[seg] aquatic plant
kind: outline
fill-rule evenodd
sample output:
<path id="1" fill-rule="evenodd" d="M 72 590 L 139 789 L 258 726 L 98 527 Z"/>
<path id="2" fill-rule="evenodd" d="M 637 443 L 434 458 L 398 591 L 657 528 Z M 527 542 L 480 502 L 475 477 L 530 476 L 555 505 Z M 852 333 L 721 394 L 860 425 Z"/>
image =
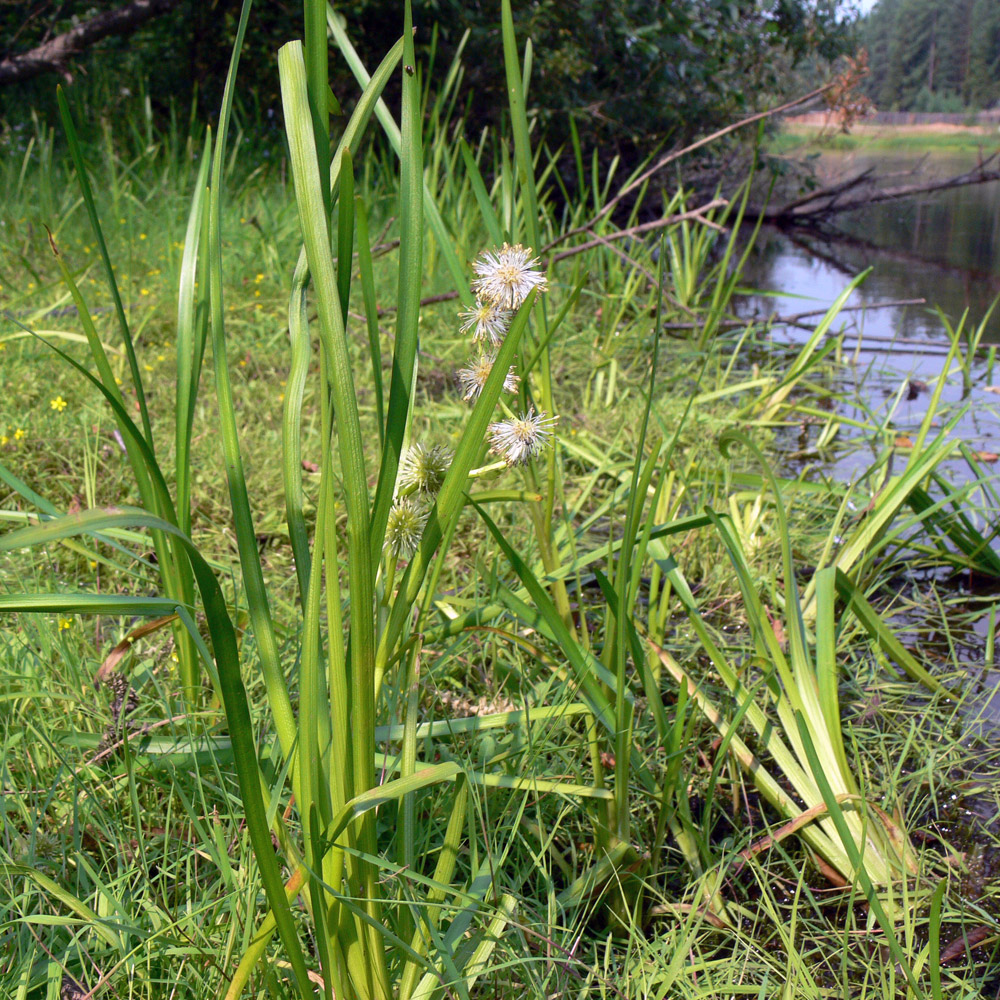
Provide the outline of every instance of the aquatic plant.
<path id="1" fill-rule="evenodd" d="M 291 905 L 299 896 L 308 912 L 322 992 L 339 998 L 434 997 L 450 982 L 470 990 L 514 911 L 512 895 L 486 896 L 493 882 L 489 866 L 477 865 L 462 888 L 452 886 L 469 805 L 469 783 L 495 784 L 497 775 L 417 758 L 416 671 L 433 586 L 467 500 L 471 472 L 490 442 L 510 465 L 527 466 L 541 454 L 555 420 L 527 406 L 526 416 L 491 424 L 499 394 L 517 388 L 514 364 L 537 296 L 547 285 L 529 249 L 507 243 L 478 261 L 476 335 L 495 346 L 487 370 L 477 375 L 471 410 L 454 453 L 438 446 L 411 445 L 425 218 L 437 214 L 424 187 L 420 89 L 415 75 L 410 5 L 406 3 L 402 38 L 368 81 L 333 153 L 329 155 L 326 3 L 307 2 L 305 41 L 285 44 L 277 61 L 302 245 L 289 299 L 291 363 L 283 414 L 285 501 L 302 607 L 295 702 L 285 675 L 251 512 L 227 353 L 222 222 L 223 175 L 238 63 L 251 4 L 243 6 L 217 134 L 207 138 L 189 218 L 179 292 L 176 507 L 155 452 L 141 374 L 65 97 L 60 104 L 90 218 L 113 293 L 142 426 L 135 425 L 72 273 L 60 258 L 62 274 L 79 308 L 98 375 L 61 353 L 104 396 L 116 416 L 145 509 L 106 508 L 59 516 L 3 536 L 0 550 L 45 544 L 81 535 L 110 540 L 139 528 L 153 533 L 166 596 L 146 599 L 69 593 L 3 598 L 4 609 L 166 615 L 177 623 L 185 694 L 192 710 L 203 702 L 198 657 L 225 711 L 246 822 L 270 910 L 244 951 L 226 996 L 238 996 L 275 932 L 281 939 L 299 996 L 313 996 L 316 974 L 309 966 Z M 370 357 L 380 423 L 377 450 L 362 435 L 354 367 L 345 322 L 351 290 L 355 232 L 367 240 L 365 196 L 355 189 L 352 155 L 386 84 L 401 62 L 403 99 L 400 127 L 385 121 L 400 160 L 400 258 L 391 380 L 384 398 L 377 341 Z M 282 777 L 277 782 L 257 750 L 234 623 L 213 570 L 191 540 L 189 449 L 202 357 L 211 341 L 221 441 L 251 627 L 256 642 Z M 451 782 L 456 790 L 434 873 L 420 878 L 426 903 L 415 920 L 405 903 L 406 881 L 387 892 L 383 880 L 412 866 L 417 854 L 414 797 L 421 789 Z M 310 529 L 304 510 L 301 459 L 302 413 L 314 335 L 318 335 L 320 454 L 315 524 Z M 402 754 L 381 766 L 395 776 L 379 780 L 376 703 L 393 704 L 402 726 Z M 400 826 L 399 863 L 378 855 L 374 811 L 397 809 Z M 603 788 L 528 779 L 507 785 L 609 799 Z M 366 244 L 357 255 L 370 318 L 374 319 L 372 261 Z M 346 511 L 346 571 L 342 578 L 336 502 L 339 482 Z M 193 619 L 195 582 L 201 593 L 212 650 L 208 649 Z M 295 804 L 298 828 L 277 810 L 286 780 Z M 502 12 L 507 58 L 516 59 L 509 3 Z M 452 897 L 462 901 L 448 927 L 441 906 Z M 451 942 L 471 935 L 472 946 L 459 959 Z M 308 320 L 307 289 L 311 288 L 318 322 Z M 470 297 L 468 279 L 457 272 L 464 298 Z M 276 844 L 292 874 L 282 876 Z M 368 469 L 379 471 L 370 495 Z M 407 562 L 397 585 L 397 561 Z"/>
<path id="2" fill-rule="evenodd" d="M 912 852 L 892 774 L 875 791 L 841 725 L 841 651 L 888 658 L 920 678 L 922 669 L 880 621 L 857 579 L 878 574 L 873 545 L 816 577 L 814 611 L 795 589 L 800 557 L 772 572 L 768 553 L 800 541 L 782 520 L 785 498 L 844 498 L 839 488 L 742 471 L 714 443 L 734 421 L 760 436 L 809 408 L 810 379 L 830 357 L 819 333 L 788 365 L 755 371 L 739 357 L 751 329 L 724 340 L 739 262 L 729 242 L 725 264 L 700 282 L 696 227 L 736 217 L 689 214 L 679 191 L 664 217 L 688 216 L 661 248 L 658 273 L 645 246 L 544 269 L 532 265 L 572 230 L 622 237 L 603 216 L 613 175 L 573 150 L 587 197 L 560 216 L 536 185 L 555 161 L 531 147 L 524 99 L 531 49 L 520 59 L 507 4 L 501 22 L 515 145 L 489 165 L 441 125 L 425 147 L 417 107 L 433 122 L 460 84 L 453 65 L 445 98 L 429 102 L 405 35 L 371 77 L 355 59 L 343 20 L 313 5 L 305 44 L 284 47 L 280 65 L 295 203 L 282 222 L 296 235 L 246 252 L 224 203 L 237 135 L 229 135 L 235 64 L 218 130 L 203 147 L 182 250 L 173 441 L 145 439 L 127 354 L 91 337 L 95 389 L 110 405 L 121 441 L 153 485 L 143 510 L 98 505 L 93 456 L 84 468 L 88 509 L 67 516 L 2 466 L 0 473 L 25 504 L 2 515 L 19 527 L 0 538 L 4 556 L 38 545 L 38 567 L 81 556 L 108 571 L 91 593 L 0 594 L 0 610 L 52 613 L 28 626 L 1 697 L 24 726 L 5 744 L 4 774 L 52 776 L 62 828 L 36 818 L 31 790 L 20 786 L 3 830 L 3 896 L 12 902 L 16 989 L 54 991 L 61 961 L 83 976 L 95 952 L 103 984 L 127 973 L 137 994 L 191 986 L 344 997 L 473 995 L 488 973 L 499 996 L 596 990 L 646 996 L 722 994 L 733 985 L 731 949 L 746 948 L 758 993 L 778 979 L 767 933 L 781 935 L 791 979 L 807 980 L 817 952 L 785 919 L 765 866 L 800 837 L 819 870 L 851 882 L 884 914 L 890 961 L 874 949 L 869 963 L 888 978 L 936 958 L 913 961 Z M 232 305 L 256 312 L 260 289 L 292 272 L 278 336 L 254 326 L 252 343 L 268 338 L 284 448 L 256 455 L 244 408 L 265 417 L 257 382 L 242 393 Z M 141 695 L 116 671 L 93 706 L 80 623 L 94 614 L 118 618 L 120 659 L 177 625 L 195 653 L 179 670 L 185 701 L 174 701 L 173 646 L 164 642 Z M 739 790 L 743 764 L 773 802 L 771 842 L 742 848 L 759 888 L 748 906 L 725 881 L 739 853 L 710 832 L 719 789 Z M 460 392 L 420 407 L 422 285 L 431 259 L 454 283 L 448 344 L 458 344 Z M 230 510 L 204 514 L 193 447 L 201 364 L 210 340 Z M 391 261 L 394 336 L 381 329 L 370 219 L 399 189 L 400 262 Z M 332 150 L 325 138 L 325 32 L 362 80 L 362 96 Z M 503 294 L 530 298 L 482 331 L 468 266 L 484 245 L 495 262 L 516 251 Z M 280 465 L 285 517 L 250 505 L 243 460 Z M 29 715 L 85 689 L 85 720 L 57 734 Z M 881 523 L 888 538 L 906 505 L 937 504 L 916 465 Z M 667 280 L 672 236 L 698 294 L 674 314 Z M 695 332 L 664 373 L 661 355 L 665 313 Z M 388 170 L 380 147 L 353 161 L 373 115 L 402 159 Z M 165 889 L 143 853 L 158 836 L 180 856 Z M 721 643 L 708 618 L 720 599 L 752 636 Z M 378 94 L 400 64 L 404 115 L 399 129 Z M 139 382 L 163 392 L 163 375 L 134 334 Z M 163 574 L 160 550 L 191 571 L 190 600 Z M 980 545 L 939 507 L 922 521 Z M 149 830 L 152 814 L 177 808 L 192 846 L 170 824 Z M 476 698 L 477 673 L 497 671 L 509 686 Z M 798 899 L 808 897 L 815 870 L 795 854 Z M 567 382 L 548 350 L 572 337 Z M 269 531 L 292 558 L 268 566 Z M 846 923 L 827 922 L 823 947 L 848 935 Z M 82 177 L 83 164 L 65 99 L 70 146 Z M 243 257 L 251 261 L 243 292 L 231 279 Z M 347 334 L 358 285 L 366 313 Z M 438 421 L 456 433 L 448 448 L 434 438 Z M 65 252 L 69 288 L 85 286 Z M 229 566 L 231 535 L 238 541 L 240 572 Z M 93 195 L 82 202 L 100 234 Z M 141 698 L 154 723 L 134 719 Z M 149 558 L 150 532 L 164 538 Z"/>

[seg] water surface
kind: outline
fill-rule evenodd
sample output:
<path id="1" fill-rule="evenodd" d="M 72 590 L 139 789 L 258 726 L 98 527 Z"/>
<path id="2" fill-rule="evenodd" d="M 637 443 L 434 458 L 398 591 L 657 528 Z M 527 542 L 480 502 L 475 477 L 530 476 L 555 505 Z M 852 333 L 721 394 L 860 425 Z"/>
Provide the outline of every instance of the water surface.
<path id="1" fill-rule="evenodd" d="M 957 327 L 966 311 L 965 330 L 974 330 L 987 316 L 1000 291 L 1000 183 L 993 181 L 880 204 L 839 216 L 821 230 L 784 231 L 764 228 L 744 274 L 746 284 L 780 297 L 751 297 L 745 308 L 751 313 L 789 316 L 828 308 L 855 276 L 870 268 L 869 276 L 846 305 L 876 307 L 841 313 L 830 332 L 841 335 L 847 367 L 843 387 L 860 399 L 862 406 L 844 411 L 860 418 L 867 407 L 902 433 L 916 428 L 926 411 L 929 391 L 899 393 L 900 386 L 933 383 L 940 373 L 950 343 L 945 322 Z M 991 353 L 987 347 L 1000 344 L 1000 306 L 984 322 L 983 348 L 973 369 L 971 391 L 956 371 L 947 381 L 942 399 L 952 407 L 971 404 L 955 433 L 977 451 L 1000 453 L 1000 395 L 989 391 L 1000 382 L 1000 345 Z M 873 158 L 844 153 L 824 155 L 816 172 L 827 183 L 875 165 L 880 174 L 896 174 L 895 183 L 911 183 L 919 159 L 883 158 L 873 164 Z M 841 478 L 852 478 L 864 468 L 882 442 L 858 442 L 830 460 L 829 470 Z M 926 176 L 950 177 L 976 166 L 976 157 L 948 155 L 925 158 L 921 165 Z M 810 330 L 795 326 L 780 326 L 775 331 L 776 340 L 805 341 Z M 926 298 L 926 305 L 877 307 L 880 303 Z"/>
<path id="2" fill-rule="evenodd" d="M 971 325 L 978 325 L 1000 293 L 1000 182 L 991 182 L 921 195 L 834 216 L 821 230 L 785 233 L 773 229 L 762 234 L 758 253 L 747 271 L 748 282 L 754 286 L 808 297 L 819 304 L 829 304 L 849 280 L 870 266 L 874 270 L 851 304 L 925 297 L 929 305 L 867 315 L 866 328 L 873 335 L 940 339 L 944 329 L 933 307 L 938 307 L 955 324 L 967 308 Z M 825 153 L 817 167 L 817 178 L 827 184 L 874 166 L 880 175 L 893 174 L 892 187 L 916 183 L 915 169 L 928 178 L 952 177 L 976 167 L 977 157 L 938 153 L 924 158 L 874 157 L 850 153 Z M 1000 344 L 1000 314 L 998 310 L 987 323 L 986 340 Z"/>
<path id="3" fill-rule="evenodd" d="M 871 274 L 847 302 L 851 306 L 874 306 L 880 303 L 924 298 L 927 304 L 843 312 L 831 327 L 831 335 L 840 336 L 844 361 L 837 379 L 844 400 L 838 407 L 842 415 L 885 425 L 882 435 L 842 429 L 838 445 L 822 456 L 808 456 L 815 474 L 858 482 L 887 445 L 915 434 L 927 412 L 931 389 L 941 374 L 950 342 L 945 322 L 957 326 L 966 311 L 965 329 L 976 329 L 1000 294 L 1000 182 L 953 189 L 877 205 L 836 217 L 820 230 L 788 232 L 765 228 L 743 276 L 748 286 L 780 295 L 751 297 L 745 305 L 747 313 L 792 315 L 827 309 L 856 275 L 871 267 Z M 995 485 L 1000 476 L 1000 307 L 985 321 L 982 350 L 971 367 L 968 382 L 956 368 L 945 381 L 938 424 L 958 410 L 965 410 L 951 437 L 965 441 L 982 459 L 982 466 Z M 979 692 L 969 705 L 973 718 L 994 727 L 1000 723 L 1000 672 L 988 670 L 978 678 Z M 853 154 L 831 154 L 822 159 L 818 172 L 827 181 L 865 169 L 873 160 Z M 952 176 L 975 167 L 976 157 L 929 156 L 923 168 L 933 176 Z M 1000 518 L 978 488 L 970 499 L 969 512 L 988 536 Z M 898 184 L 911 183 L 915 159 L 881 158 L 876 165 L 880 173 L 896 172 Z M 966 664 L 972 678 L 982 671 L 985 619 L 979 619 Z M 811 333 L 806 327 L 776 326 L 772 336 L 776 342 L 803 342 Z M 970 480 L 967 464 L 956 460 L 943 466 L 945 475 L 957 482 Z M 953 594 L 964 589 L 963 580 L 953 579 L 947 584 Z M 893 456 L 902 468 L 906 452 Z M 974 604 L 988 595 L 967 595 Z"/>

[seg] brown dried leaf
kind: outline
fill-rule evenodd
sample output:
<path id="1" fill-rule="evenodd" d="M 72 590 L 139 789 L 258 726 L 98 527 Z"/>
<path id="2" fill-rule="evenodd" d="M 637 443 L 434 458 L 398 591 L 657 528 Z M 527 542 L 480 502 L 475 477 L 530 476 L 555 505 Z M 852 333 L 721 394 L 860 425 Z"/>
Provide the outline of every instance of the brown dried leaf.
<path id="1" fill-rule="evenodd" d="M 983 942 L 990 934 L 990 929 L 985 926 L 978 926 L 950 942 L 940 953 L 940 964 L 945 964 L 965 954 L 967 948 L 970 950 Z"/>
<path id="2" fill-rule="evenodd" d="M 174 614 L 155 619 L 140 626 L 133 630 L 114 647 L 107 655 L 101 666 L 95 675 L 94 684 L 96 688 L 112 673 L 137 640 L 169 625 L 178 619 L 178 615 Z"/>

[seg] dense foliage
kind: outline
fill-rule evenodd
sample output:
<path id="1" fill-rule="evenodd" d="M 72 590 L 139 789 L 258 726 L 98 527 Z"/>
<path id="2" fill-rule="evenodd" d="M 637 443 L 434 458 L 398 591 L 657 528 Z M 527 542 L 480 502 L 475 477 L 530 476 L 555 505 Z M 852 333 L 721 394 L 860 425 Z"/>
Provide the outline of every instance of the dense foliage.
<path id="1" fill-rule="evenodd" d="M 867 91 L 879 108 L 922 111 L 959 111 L 965 108 L 987 108 L 1000 102 L 1000 5 L 994 0 L 881 0 L 862 23 L 862 37 L 869 50 L 871 71 Z"/>
<path id="2" fill-rule="evenodd" d="M 598 145 L 604 155 L 641 153 L 666 140 L 673 141 L 768 102 L 787 85 L 791 69 L 813 57 L 830 60 L 851 47 L 850 19 L 836 0 L 627 0 L 611 4 L 589 0 L 533 0 L 515 5 L 515 22 L 520 35 L 546 54 L 534 67 L 531 104 L 544 109 L 546 137 L 557 145 L 570 139 L 572 119 L 586 146 Z M 182 0 L 173 11 L 148 24 L 130 38 L 103 40 L 77 78 L 95 80 L 110 71 L 115 81 L 106 88 L 108 101 L 115 102 L 123 87 L 134 92 L 138 81 L 148 76 L 153 111 L 163 113 L 173 101 L 183 106 L 197 95 L 202 115 L 210 115 L 217 107 L 240 0 Z M 494 124 L 504 96 L 503 66 L 497 58 L 496 4 L 462 0 L 426 0 L 415 9 L 418 59 L 435 51 L 438 63 L 449 61 L 469 30 L 464 51 L 469 131 Z M 273 0 L 254 6 L 243 61 L 246 78 L 254 81 L 253 92 L 242 96 L 265 112 L 277 106 L 275 55 L 279 43 L 301 32 L 301 4 L 295 0 Z M 27 17 L 24 3 L 0 4 L 0 57 L 27 50 L 92 14 L 93 4 L 83 0 L 32 0 Z M 399 0 L 347 0 L 337 5 L 365 62 L 372 68 L 398 30 Z M 29 105 L 44 106 L 55 81 L 52 75 L 0 92 L 7 118 Z M 333 59 L 331 82 L 338 97 L 351 101 L 357 86 L 342 63 Z"/>
<path id="3" fill-rule="evenodd" d="M 900 407 L 914 374 L 883 402 L 896 373 L 870 383 L 840 312 L 866 275 L 851 280 L 815 326 L 744 308 L 748 240 L 738 197 L 706 203 L 680 186 L 658 213 L 642 184 L 625 226 L 612 215 L 631 185 L 579 169 L 580 191 L 556 205 L 556 151 L 530 123 L 522 83 L 533 60 L 535 102 L 546 107 L 548 51 L 526 47 L 503 0 L 499 28 L 472 35 L 469 75 L 478 79 L 492 38 L 511 145 L 461 146 L 467 85 L 415 55 L 409 0 L 394 43 L 329 148 L 326 0 L 305 0 L 305 37 L 280 48 L 280 106 L 260 73 L 235 74 L 210 135 L 201 119 L 155 121 L 166 87 L 96 59 L 87 85 L 58 98 L 64 146 L 26 108 L 0 165 L 0 384 L 9 385 L 0 432 L 0 996 L 24 999 L 243 997 L 277 1000 L 663 999 L 782 995 L 783 1000 L 921 1000 L 996 994 L 1000 779 L 995 724 L 996 587 L 969 585 L 1000 581 L 992 453 L 971 452 L 963 415 L 989 412 L 995 357 L 975 362 L 986 327 L 945 326 L 948 353 L 914 409 Z M 624 44 L 617 80 L 659 63 L 627 20 L 639 5 L 594 20 Z M 288 143 L 281 169 L 265 170 L 230 118 L 238 94 L 247 135 L 273 119 L 272 154 Z M 533 37 L 545 41 L 561 10 L 535 3 Z M 752 53 L 725 30 L 703 52 Z M 333 23 L 336 58 L 354 60 L 352 40 Z M 554 33 L 554 56 L 564 57 L 576 36 Z M 958 366 L 963 406 L 946 384 Z M 207 23 L 223 45 L 232 22 Z M 376 103 L 393 78 L 392 110 Z M 598 66 L 598 39 L 579 65 Z M 248 64 L 269 49 L 260 33 Z"/>

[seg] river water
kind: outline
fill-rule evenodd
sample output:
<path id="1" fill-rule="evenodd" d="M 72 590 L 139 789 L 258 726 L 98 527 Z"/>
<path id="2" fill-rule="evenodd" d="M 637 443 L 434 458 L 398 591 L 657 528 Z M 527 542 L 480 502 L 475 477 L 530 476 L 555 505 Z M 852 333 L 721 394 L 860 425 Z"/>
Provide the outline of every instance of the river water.
<path id="1" fill-rule="evenodd" d="M 840 314 L 830 331 L 841 336 L 850 387 L 876 413 L 893 406 L 892 425 L 902 433 L 920 424 L 930 393 L 905 393 L 902 401 L 895 398 L 900 384 L 933 384 L 941 372 L 950 341 L 940 312 L 956 327 L 967 310 L 964 330 L 974 332 L 1000 294 L 1000 182 L 958 188 L 895 202 L 887 202 L 836 217 L 821 233 L 763 229 L 743 275 L 746 285 L 770 294 L 750 297 L 744 304 L 749 313 L 791 315 L 827 309 L 855 276 L 871 267 L 865 283 L 851 295 L 847 305 L 873 307 Z M 955 433 L 979 453 L 1000 453 L 1000 305 L 987 319 L 970 389 L 956 371 L 947 381 L 942 400 L 951 407 L 971 404 Z M 880 173 L 906 174 L 917 165 L 916 159 L 882 158 L 877 161 L 854 154 L 825 154 L 816 173 L 826 181 L 842 178 L 875 165 Z M 974 167 L 975 158 L 938 155 L 923 162 L 924 176 L 952 176 Z M 844 479 L 861 472 L 871 457 L 846 448 L 830 460 L 830 471 Z M 775 328 L 775 340 L 805 341 L 810 331 L 790 326 Z M 923 298 L 927 304 L 880 308 L 878 304 Z"/>
<path id="2" fill-rule="evenodd" d="M 932 307 L 937 306 L 955 323 L 967 308 L 973 325 L 977 324 L 1000 293 L 1000 182 L 953 189 L 877 205 L 834 217 L 834 229 L 821 236 L 806 233 L 791 235 L 765 229 L 746 277 L 752 286 L 811 297 L 818 305 L 830 303 L 846 282 L 868 267 L 875 268 L 851 304 L 926 297 L 929 305 L 867 314 L 864 327 L 871 336 L 934 338 L 942 336 L 942 326 Z M 922 175 L 929 178 L 950 177 L 974 168 L 977 157 L 935 154 L 924 159 L 893 157 L 873 158 L 852 153 L 824 154 L 817 168 L 817 178 L 825 182 L 847 177 L 874 165 L 880 174 L 896 174 L 896 185 L 916 181 L 905 176 L 922 163 Z M 985 339 L 1000 344 L 1000 313 L 999 309 L 988 324 Z"/>
<path id="3" fill-rule="evenodd" d="M 871 273 L 847 304 L 857 306 L 923 298 L 927 305 L 874 308 L 840 314 L 830 333 L 842 335 L 844 365 L 838 386 L 843 390 L 842 414 L 865 419 L 865 410 L 903 437 L 918 429 L 931 395 L 923 386 L 940 378 L 950 341 L 938 309 L 956 326 L 967 309 L 966 329 L 976 329 L 1000 294 L 1000 182 L 964 187 L 873 206 L 834 218 L 834 228 L 819 234 L 763 229 L 744 273 L 745 285 L 771 294 L 750 298 L 745 305 L 750 313 L 791 315 L 828 308 L 853 277 L 870 267 Z M 983 468 L 1000 477 L 1000 304 L 984 325 L 982 346 L 967 383 L 955 369 L 944 385 L 942 419 L 964 406 L 966 412 L 953 433 L 984 459 Z M 843 431 L 839 447 L 830 452 L 813 472 L 847 481 L 858 480 L 887 441 L 887 436 Z M 971 594 L 955 627 L 966 637 L 969 674 L 979 675 L 989 614 L 977 612 L 996 599 Z M 989 727 L 1000 725 L 1000 671 L 978 676 L 982 686 L 973 713 Z M 872 159 L 854 154 L 824 154 L 816 172 L 824 179 L 842 178 L 873 165 Z M 924 161 L 923 170 L 933 176 L 953 176 L 974 167 L 976 158 L 936 155 Z M 917 165 L 914 158 L 881 158 L 874 164 L 880 173 L 905 174 Z M 805 341 L 810 331 L 791 326 L 775 328 L 775 342 Z M 988 534 L 1000 515 L 985 509 L 978 514 L 979 527 Z M 944 470 L 952 479 L 969 480 L 966 463 L 953 462 Z M 963 582 L 951 581 L 952 597 Z"/>

